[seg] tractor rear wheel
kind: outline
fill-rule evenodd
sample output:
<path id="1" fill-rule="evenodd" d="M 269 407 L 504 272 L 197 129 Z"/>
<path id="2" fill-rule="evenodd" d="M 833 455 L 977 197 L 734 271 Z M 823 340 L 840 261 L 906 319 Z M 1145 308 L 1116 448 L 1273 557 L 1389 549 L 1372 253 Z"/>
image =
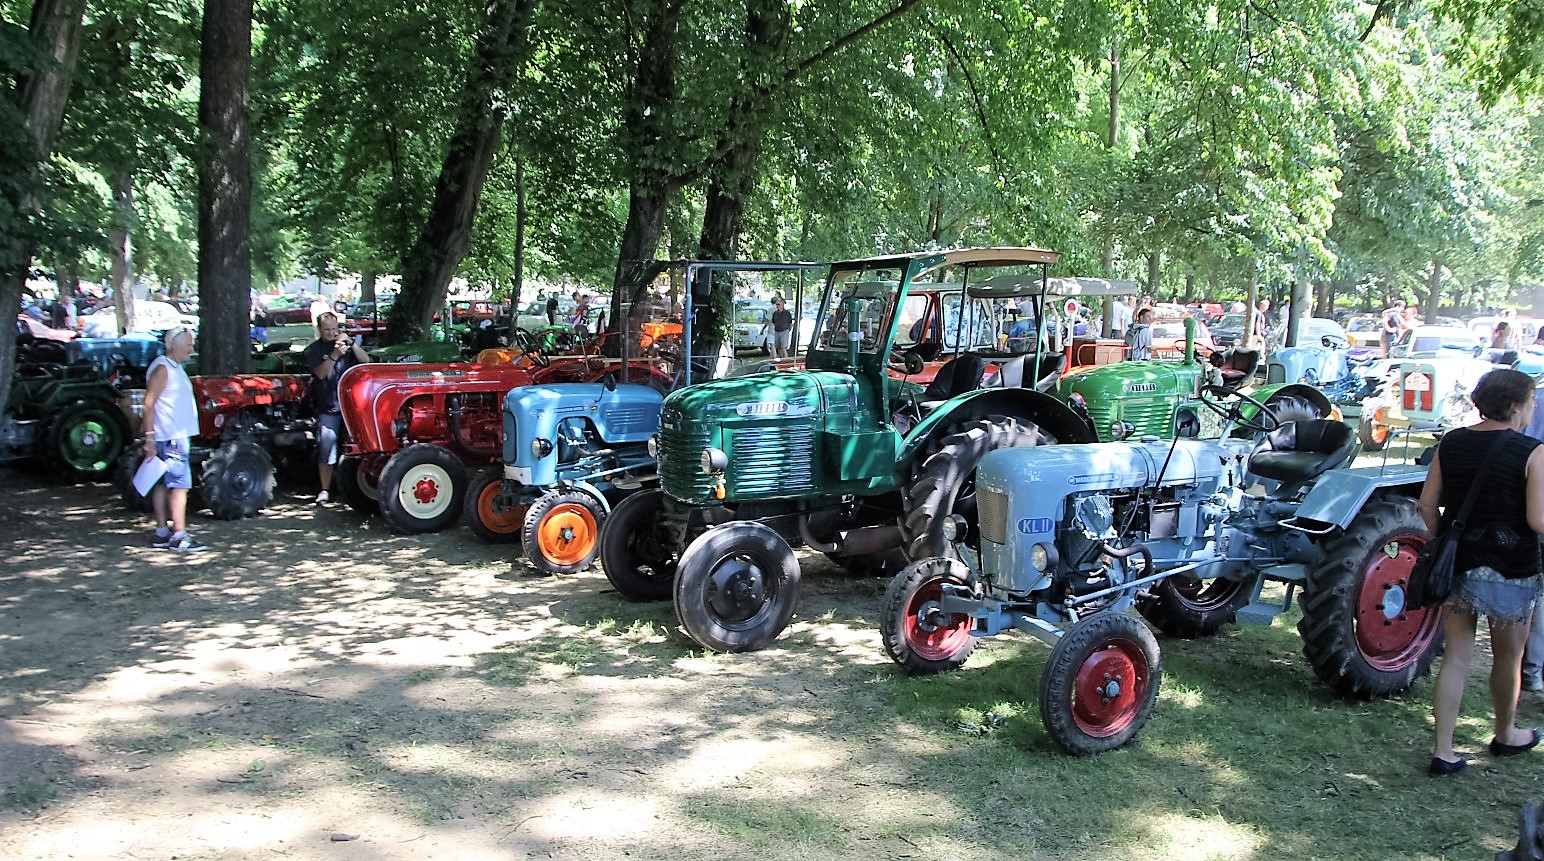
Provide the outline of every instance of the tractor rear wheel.
<path id="1" fill-rule="evenodd" d="M 354 456 L 341 458 L 334 473 L 334 483 L 338 490 L 339 496 L 349 507 L 360 514 L 373 515 L 380 513 L 378 481 L 385 458 L 378 456 Z"/>
<path id="2" fill-rule="evenodd" d="M 1387 697 L 1402 692 L 1430 670 L 1441 631 L 1442 608 L 1420 609 L 1406 606 L 1409 572 L 1428 536 L 1414 500 L 1382 498 L 1370 501 L 1339 536 L 1324 542 L 1321 564 L 1308 572 L 1300 602 L 1303 615 L 1298 625 L 1306 656 L 1318 677 L 1344 696 L 1359 698 Z"/>
<path id="3" fill-rule="evenodd" d="M 1155 597 L 1138 605 L 1142 615 L 1167 636 L 1186 639 L 1210 636 L 1233 619 L 1237 611 L 1248 603 L 1251 597 L 1252 582 L 1216 578 L 1209 581 L 1186 574 L 1167 577 L 1151 589 Z"/>
<path id="4" fill-rule="evenodd" d="M 775 640 L 791 622 L 799 596 L 800 568 L 792 549 L 775 531 L 759 523 L 741 520 L 716 527 L 700 535 L 682 554 L 674 585 L 675 609 L 682 628 L 697 644 L 717 652 L 743 652 L 761 649 Z"/>
<path id="5" fill-rule="evenodd" d="M 1365 412 L 1358 426 L 1358 435 L 1364 451 L 1372 452 L 1380 451 L 1386 447 L 1389 436 L 1390 427 L 1385 423 L 1386 419 L 1387 409 L 1381 406 Z"/>
<path id="6" fill-rule="evenodd" d="M 130 441 L 130 427 L 122 409 L 111 401 L 92 399 L 65 406 L 49 423 L 44 436 L 43 458 L 58 475 L 70 480 L 92 480 L 108 476 Z"/>
<path id="7" fill-rule="evenodd" d="M 1154 708 L 1162 676 L 1159 647 L 1149 628 L 1139 619 L 1126 613 L 1100 612 L 1079 621 L 1058 640 L 1043 672 L 1038 699 L 1042 719 L 1053 742 L 1072 755 L 1085 755 L 1115 749 L 1129 742 L 1146 723 Z"/>
<path id="8" fill-rule="evenodd" d="M 959 561 L 936 557 L 914 563 L 896 575 L 887 589 L 883 599 L 880 619 L 883 644 L 888 655 L 910 675 L 929 675 L 955 669 L 963 665 L 975 648 L 978 638 L 971 636 L 972 620 L 967 616 L 941 613 L 938 606 L 944 584 L 962 586 L 967 584 L 968 571 Z"/>
<path id="9" fill-rule="evenodd" d="M 113 482 L 127 510 L 142 513 L 149 513 L 154 509 L 150 496 L 142 496 L 134 486 L 133 479 L 144 459 L 143 448 L 129 445 L 118 459 L 118 465 L 113 478 Z"/>
<path id="10" fill-rule="evenodd" d="M 273 463 L 266 450 L 251 441 L 227 442 L 208 457 L 203 464 L 199 485 L 204 502 L 216 518 L 222 520 L 236 520 L 251 517 L 272 502 L 275 480 Z"/>
<path id="11" fill-rule="evenodd" d="M 907 552 L 913 561 L 938 556 L 955 557 L 954 548 L 943 535 L 943 521 L 948 514 L 962 514 L 971 527 L 967 542 L 978 546 L 975 470 L 986 453 L 1001 448 L 1054 444 L 1057 440 L 1032 422 L 1002 415 L 970 422 L 943 440 L 942 447 L 924 461 L 905 497 L 906 511 L 903 530 L 909 542 Z"/>
<path id="12" fill-rule="evenodd" d="M 554 490 L 546 493 L 528 507 L 521 531 L 521 540 L 528 560 L 540 571 L 552 574 L 573 573 L 589 567 L 598 554 L 600 529 L 605 517 L 601 503 L 589 494 L 579 490 Z"/>
<path id="13" fill-rule="evenodd" d="M 607 519 L 600 536 L 599 553 L 604 573 L 616 591 L 628 600 L 638 602 L 668 600 L 672 597 L 673 583 L 681 551 L 664 522 L 664 492 L 655 488 L 633 493 L 617 504 Z"/>
<path id="14" fill-rule="evenodd" d="M 470 531 L 487 543 L 511 543 L 520 540 L 528 506 L 510 503 L 508 496 L 501 500 L 504 479 L 496 468 L 476 474 L 471 480 L 465 498 L 463 520 Z"/>
<path id="15" fill-rule="evenodd" d="M 451 526 L 461 514 L 468 481 L 466 468 L 453 453 L 435 444 L 419 443 L 392 455 L 382 470 L 378 487 L 382 516 L 393 530 L 408 534 L 436 532 Z"/>

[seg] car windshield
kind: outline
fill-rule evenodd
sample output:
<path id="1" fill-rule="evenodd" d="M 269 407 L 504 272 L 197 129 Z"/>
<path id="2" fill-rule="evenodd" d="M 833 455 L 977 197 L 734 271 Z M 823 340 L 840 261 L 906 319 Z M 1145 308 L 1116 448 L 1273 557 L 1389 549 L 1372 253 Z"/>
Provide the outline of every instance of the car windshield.
<path id="1" fill-rule="evenodd" d="M 1361 332 L 1372 331 L 1381 329 L 1380 321 L 1375 318 L 1369 317 L 1356 317 L 1349 320 L 1345 328 L 1350 332 Z"/>
<path id="2" fill-rule="evenodd" d="M 1244 314 L 1232 313 L 1223 316 L 1220 321 L 1216 324 L 1216 328 L 1237 328 L 1242 329 L 1245 324 Z"/>
<path id="3" fill-rule="evenodd" d="M 769 313 L 769 309 L 761 306 L 751 306 L 743 305 L 737 308 L 736 317 L 736 323 L 753 324 L 760 324 L 765 321 Z"/>
<path id="4" fill-rule="evenodd" d="M 816 349 L 844 351 L 848 349 L 849 333 L 855 333 L 860 337 L 859 350 L 865 353 L 875 353 L 884 339 L 892 302 L 897 293 L 900 273 L 895 268 L 841 273 L 829 290 L 821 328 L 816 341 Z"/>

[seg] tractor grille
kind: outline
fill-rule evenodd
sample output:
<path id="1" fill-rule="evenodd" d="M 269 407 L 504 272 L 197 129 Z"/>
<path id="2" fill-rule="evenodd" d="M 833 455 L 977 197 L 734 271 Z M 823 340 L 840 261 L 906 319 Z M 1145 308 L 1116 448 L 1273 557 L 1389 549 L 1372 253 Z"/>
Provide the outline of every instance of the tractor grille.
<path id="1" fill-rule="evenodd" d="M 1100 441 L 1113 441 L 1111 427 L 1117 418 L 1132 424 L 1134 429 L 1133 436 L 1152 435 L 1167 437 L 1172 436 L 1173 403 L 1165 398 L 1157 398 L 1144 401 L 1091 401 L 1086 405 Z M 1121 415 L 1116 415 L 1116 404 L 1122 405 Z"/>
<path id="2" fill-rule="evenodd" d="M 713 501 L 713 480 L 700 469 L 701 456 L 709 443 L 709 435 L 706 431 L 690 432 L 668 429 L 662 426 L 658 438 L 660 468 L 663 490 L 673 498 L 688 502 L 705 503 Z"/>
<path id="3" fill-rule="evenodd" d="M 732 492 L 737 496 L 785 495 L 790 492 L 814 490 L 815 434 L 812 428 L 774 428 L 737 430 L 733 435 L 730 455 Z"/>
<path id="4" fill-rule="evenodd" d="M 1009 508 L 1007 495 L 998 491 L 978 487 L 977 500 L 980 535 L 986 540 L 996 544 L 1002 545 L 1007 543 L 1007 525 Z"/>

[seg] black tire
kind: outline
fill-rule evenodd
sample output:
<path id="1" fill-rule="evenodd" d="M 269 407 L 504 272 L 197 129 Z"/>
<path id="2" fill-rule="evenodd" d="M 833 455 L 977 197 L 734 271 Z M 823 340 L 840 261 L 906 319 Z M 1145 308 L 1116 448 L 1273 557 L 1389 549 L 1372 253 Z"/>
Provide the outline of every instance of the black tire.
<path id="1" fill-rule="evenodd" d="M 669 600 L 672 596 L 674 579 L 682 550 L 663 523 L 664 493 L 658 487 L 637 492 L 616 504 L 604 525 L 600 536 L 599 554 L 606 577 L 619 594 L 631 601 L 639 602 Z"/>
<path id="2" fill-rule="evenodd" d="M 794 616 L 799 595 L 800 568 L 791 548 L 775 531 L 759 523 L 743 521 L 721 525 L 702 534 L 682 554 L 674 585 L 675 611 L 683 629 L 697 644 L 716 652 L 743 652 L 761 649 L 777 639 Z"/>
<path id="3" fill-rule="evenodd" d="M 378 479 L 380 470 L 375 468 L 375 462 L 356 456 L 340 458 L 334 473 L 333 483 L 341 500 L 356 512 L 366 515 L 380 514 Z"/>
<path id="4" fill-rule="evenodd" d="M 1389 430 L 1388 426 L 1378 421 L 1384 414 L 1384 409 L 1380 407 L 1365 411 L 1358 425 L 1358 435 L 1363 451 L 1374 452 L 1383 450 L 1387 446 L 1389 435 Z"/>
<path id="5" fill-rule="evenodd" d="M 954 558 L 954 546 L 942 535 L 943 517 L 952 513 L 962 514 L 971 526 L 966 543 L 979 545 L 976 528 L 975 470 L 986 453 L 1004 447 L 1054 444 L 1056 440 L 1032 422 L 1002 416 L 969 422 L 958 432 L 945 438 L 940 449 L 925 460 L 905 496 L 906 509 L 904 530 L 908 541 L 907 553 L 912 560 L 941 556 Z"/>
<path id="6" fill-rule="evenodd" d="M 254 516 L 262 509 L 272 503 L 275 480 L 273 464 L 266 450 L 252 442 L 231 442 L 223 445 L 205 460 L 200 477 L 199 485 L 204 503 L 217 520 L 238 520 Z"/>
<path id="7" fill-rule="evenodd" d="M 69 405 L 60 410 L 48 424 L 44 436 L 43 458 L 55 474 L 67 480 L 96 480 L 110 476 L 117 465 L 118 458 L 130 444 L 130 426 L 121 408 L 114 402 L 98 399 L 91 399 Z"/>
<path id="8" fill-rule="evenodd" d="M 1057 641 L 1042 675 L 1038 702 L 1044 725 L 1053 741 L 1067 753 L 1080 756 L 1112 750 L 1131 741 L 1152 715 L 1161 682 L 1162 670 L 1158 643 L 1142 620 L 1124 613 L 1099 612 L 1075 624 Z"/>
<path id="9" fill-rule="evenodd" d="M 605 514 L 601 502 L 583 490 L 551 490 L 532 503 L 526 513 L 520 535 L 527 558 L 537 570 L 552 574 L 567 574 L 586 569 L 593 563 L 599 551 L 599 537 Z"/>
<path id="10" fill-rule="evenodd" d="M 911 676 L 930 675 L 955 669 L 963 665 L 976 647 L 978 637 L 971 636 L 972 621 L 969 616 L 941 614 L 936 606 L 944 584 L 966 585 L 969 571 L 957 560 L 935 557 L 916 562 L 897 574 L 888 587 L 883 599 L 880 624 L 885 652 Z"/>
<path id="11" fill-rule="evenodd" d="M 413 534 L 436 532 L 451 526 L 461 516 L 468 479 L 466 468 L 450 451 L 434 444 L 420 443 L 398 452 L 389 459 L 382 470 L 378 488 L 381 513 L 390 528 L 400 533 Z"/>
<path id="12" fill-rule="evenodd" d="M 485 542 L 493 544 L 513 543 L 520 540 L 528 506 L 510 503 L 510 496 L 501 496 L 504 481 L 498 467 L 475 474 L 471 479 L 464 500 L 463 522 L 472 533 Z"/>
<path id="13" fill-rule="evenodd" d="M 1324 542 L 1320 565 L 1308 572 L 1300 601 L 1303 615 L 1298 625 L 1306 656 L 1316 675 L 1343 696 L 1363 699 L 1395 695 L 1409 688 L 1417 678 L 1429 673 L 1441 635 L 1441 609 L 1411 610 L 1404 603 L 1410 568 L 1428 536 L 1414 500 L 1382 498 L 1367 503 L 1343 533 Z"/>
<path id="14" fill-rule="evenodd" d="M 133 478 L 144 458 L 143 448 L 130 445 L 120 456 L 113 479 L 113 483 L 119 494 L 127 510 L 140 513 L 151 513 L 154 508 L 150 497 L 140 495 L 133 483 Z"/>
<path id="15" fill-rule="evenodd" d="M 1140 603 L 1139 610 L 1144 617 L 1167 636 L 1188 639 L 1213 635 L 1225 624 L 1233 620 L 1237 611 L 1250 601 L 1253 583 L 1249 581 L 1236 581 L 1220 578 L 1205 580 L 1186 574 L 1167 577 L 1151 588 L 1154 598 Z"/>

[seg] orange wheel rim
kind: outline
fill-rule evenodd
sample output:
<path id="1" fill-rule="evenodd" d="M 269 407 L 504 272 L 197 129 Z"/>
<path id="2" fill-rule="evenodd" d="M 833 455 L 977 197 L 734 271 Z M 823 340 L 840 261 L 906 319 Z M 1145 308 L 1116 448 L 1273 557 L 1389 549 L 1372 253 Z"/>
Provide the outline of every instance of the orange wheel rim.
<path id="1" fill-rule="evenodd" d="M 1371 435 L 1375 442 L 1383 442 L 1389 436 L 1389 426 L 1384 424 L 1385 418 L 1385 409 L 1380 407 L 1375 410 L 1372 419 L 1372 428 Z"/>
<path id="2" fill-rule="evenodd" d="M 592 512 L 584 506 L 576 503 L 564 503 L 557 506 L 542 520 L 537 529 L 537 544 L 543 555 L 557 565 L 570 565 L 583 561 L 595 546 L 598 536 L 598 524 Z"/>
<path id="3" fill-rule="evenodd" d="M 480 493 L 476 503 L 479 520 L 486 529 L 494 534 L 507 535 L 517 533 L 522 527 L 526 511 L 526 506 L 515 506 L 501 512 L 495 503 L 499 494 L 500 486 L 498 482 L 490 482 Z"/>

